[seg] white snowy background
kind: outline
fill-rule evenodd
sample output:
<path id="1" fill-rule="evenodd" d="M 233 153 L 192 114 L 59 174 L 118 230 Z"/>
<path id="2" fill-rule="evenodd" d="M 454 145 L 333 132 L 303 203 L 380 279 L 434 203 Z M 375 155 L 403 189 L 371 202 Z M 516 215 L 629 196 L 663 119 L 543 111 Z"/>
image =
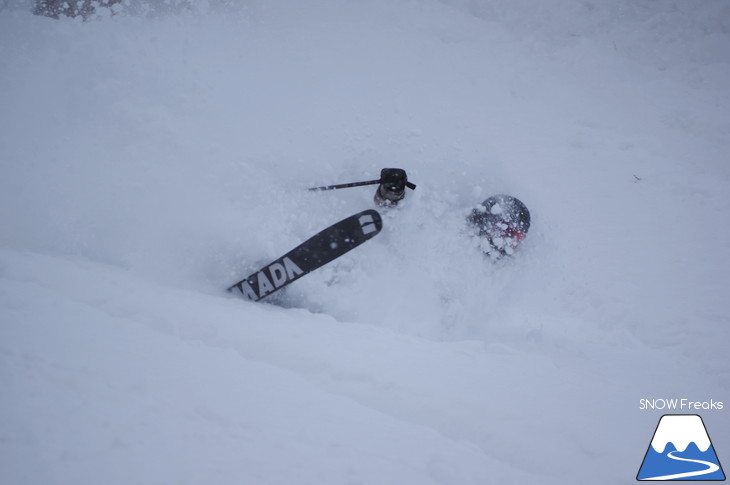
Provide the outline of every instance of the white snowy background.
<path id="1" fill-rule="evenodd" d="M 34 17 L 28 0 L 0 1 L 0 482 L 4 484 L 501 484 L 632 483 L 662 411 L 640 411 L 642 397 L 725 401 L 723 411 L 700 411 L 722 463 L 730 461 L 730 228 L 730 1 L 693 0 L 497 0 L 127 1 L 114 16 L 106 9 L 88 21 Z M 403 167 L 417 186 L 399 209 L 385 214 L 380 236 L 289 287 L 284 306 L 246 302 L 223 291 L 258 264 L 276 258 L 326 226 L 372 205 L 373 187 L 310 194 L 307 186 L 375 179 L 383 167 Z M 534 224 L 516 257 L 493 264 L 483 257 L 464 233 L 464 217 L 479 201 L 496 192 L 516 195 L 530 207 Z"/>

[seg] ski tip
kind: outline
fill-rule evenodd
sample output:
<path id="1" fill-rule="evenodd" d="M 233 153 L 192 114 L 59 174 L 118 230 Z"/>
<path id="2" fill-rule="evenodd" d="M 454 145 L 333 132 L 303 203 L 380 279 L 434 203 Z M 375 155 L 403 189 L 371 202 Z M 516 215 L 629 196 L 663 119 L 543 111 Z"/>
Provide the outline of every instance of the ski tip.
<path id="1" fill-rule="evenodd" d="M 381 231 L 383 226 L 380 214 L 375 209 L 368 209 L 356 215 L 356 216 L 364 235 L 369 238 L 375 236 Z"/>

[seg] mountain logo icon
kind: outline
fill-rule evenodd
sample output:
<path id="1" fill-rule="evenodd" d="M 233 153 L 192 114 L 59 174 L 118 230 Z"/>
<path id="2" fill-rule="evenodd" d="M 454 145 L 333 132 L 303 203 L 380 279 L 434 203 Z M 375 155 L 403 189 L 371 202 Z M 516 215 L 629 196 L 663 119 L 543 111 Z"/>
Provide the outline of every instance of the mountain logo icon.
<path id="1" fill-rule="evenodd" d="M 668 414 L 661 417 L 648 448 L 637 476 L 637 481 L 667 481 L 671 480 L 714 481 L 722 481 L 726 478 L 706 429 L 704 423 L 699 415 L 676 415 Z"/>

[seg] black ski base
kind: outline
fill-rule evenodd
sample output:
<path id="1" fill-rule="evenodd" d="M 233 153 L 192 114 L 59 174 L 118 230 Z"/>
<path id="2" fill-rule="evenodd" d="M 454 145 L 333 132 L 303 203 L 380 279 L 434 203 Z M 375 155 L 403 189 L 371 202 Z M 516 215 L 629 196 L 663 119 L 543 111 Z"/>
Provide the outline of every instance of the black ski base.
<path id="1" fill-rule="evenodd" d="M 353 215 L 336 223 L 307 240 L 286 254 L 244 279 L 229 287 L 227 291 L 237 291 L 250 300 L 258 301 L 273 293 L 305 275 L 323 266 L 353 249 L 375 236 L 382 230 L 382 219 L 377 211 L 370 209 Z"/>

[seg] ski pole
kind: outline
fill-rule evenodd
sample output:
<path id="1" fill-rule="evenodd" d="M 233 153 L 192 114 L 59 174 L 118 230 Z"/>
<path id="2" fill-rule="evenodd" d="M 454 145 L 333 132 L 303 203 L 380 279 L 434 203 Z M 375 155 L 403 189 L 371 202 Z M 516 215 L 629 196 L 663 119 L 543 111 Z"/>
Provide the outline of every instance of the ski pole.
<path id="1" fill-rule="evenodd" d="M 379 180 L 374 180 L 361 182 L 357 182 L 342 184 L 331 185 L 311 188 L 307 189 L 310 191 L 321 191 L 338 189 L 369 185 L 372 185 L 381 183 L 381 179 L 377 179 Z"/>
<path id="2" fill-rule="evenodd" d="M 408 181 L 405 171 L 401 169 L 383 169 L 381 172 L 381 178 L 376 180 L 331 185 L 311 188 L 307 190 L 312 191 L 321 191 L 355 187 L 369 185 L 379 184 L 387 182 L 399 184 L 401 183 L 412 190 L 415 190 L 416 185 Z"/>

